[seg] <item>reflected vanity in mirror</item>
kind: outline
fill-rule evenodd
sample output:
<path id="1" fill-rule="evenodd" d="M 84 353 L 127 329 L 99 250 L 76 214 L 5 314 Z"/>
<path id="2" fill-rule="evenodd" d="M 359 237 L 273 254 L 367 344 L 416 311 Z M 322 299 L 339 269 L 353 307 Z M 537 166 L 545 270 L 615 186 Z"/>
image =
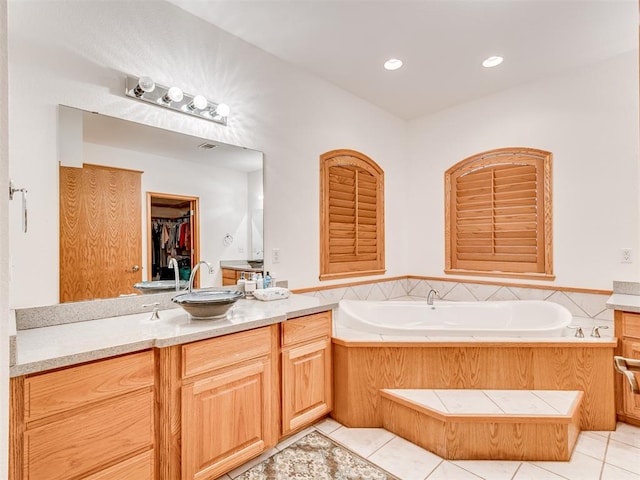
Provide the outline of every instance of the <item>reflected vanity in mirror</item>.
<path id="1" fill-rule="evenodd" d="M 175 279 L 176 272 L 181 280 L 187 280 L 194 265 L 200 260 L 207 260 L 216 266 L 215 275 L 201 274 L 199 287 L 222 286 L 220 261 L 260 260 L 263 256 L 262 207 L 263 203 L 262 176 L 263 156 L 261 152 L 59 105 L 60 210 L 60 302 L 116 297 L 142 293 L 134 285 L 150 287 Z"/>

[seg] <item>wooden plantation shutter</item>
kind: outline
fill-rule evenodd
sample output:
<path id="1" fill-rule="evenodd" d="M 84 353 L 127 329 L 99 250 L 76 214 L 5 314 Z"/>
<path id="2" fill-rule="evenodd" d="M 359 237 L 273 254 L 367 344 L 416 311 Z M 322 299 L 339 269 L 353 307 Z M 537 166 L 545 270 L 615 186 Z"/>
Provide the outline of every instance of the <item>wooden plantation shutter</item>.
<path id="1" fill-rule="evenodd" d="M 463 160 L 445 172 L 446 273 L 471 274 L 553 279 L 552 263 L 551 200 L 551 153 L 541 150 L 522 148 L 504 148 L 481 153 Z"/>
<path id="2" fill-rule="evenodd" d="M 321 247 L 320 252 L 320 280 L 367 275 L 381 274 L 385 272 L 384 257 L 384 174 L 381 168 L 371 159 L 362 153 L 351 150 L 334 150 L 321 155 L 320 160 Z"/>

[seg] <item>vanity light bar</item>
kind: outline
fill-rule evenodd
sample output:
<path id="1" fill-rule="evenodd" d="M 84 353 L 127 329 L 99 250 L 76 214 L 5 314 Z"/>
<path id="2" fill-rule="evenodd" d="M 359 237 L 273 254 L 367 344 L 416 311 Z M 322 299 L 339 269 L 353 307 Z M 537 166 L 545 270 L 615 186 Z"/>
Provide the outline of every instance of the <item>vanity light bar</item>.
<path id="1" fill-rule="evenodd" d="M 225 103 L 218 104 L 208 101 L 201 95 L 192 95 L 184 92 L 177 87 L 167 87 L 156 83 L 148 77 L 139 77 L 127 76 L 125 90 L 125 95 L 138 100 L 185 114 L 214 122 L 226 126 L 229 113 L 229 108 Z"/>

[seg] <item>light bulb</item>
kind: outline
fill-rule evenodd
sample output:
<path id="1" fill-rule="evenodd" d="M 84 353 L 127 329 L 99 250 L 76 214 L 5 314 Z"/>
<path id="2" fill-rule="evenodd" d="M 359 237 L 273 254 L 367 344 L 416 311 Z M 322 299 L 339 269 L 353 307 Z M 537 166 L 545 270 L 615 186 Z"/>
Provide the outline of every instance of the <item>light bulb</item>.
<path id="1" fill-rule="evenodd" d="M 155 88 L 155 84 L 153 80 L 149 77 L 140 77 L 136 86 L 133 90 L 134 95 L 139 98 L 145 93 L 153 91 Z"/>
<path id="2" fill-rule="evenodd" d="M 221 103 L 216 107 L 215 112 L 218 115 L 222 117 L 226 117 L 228 116 L 230 112 L 230 108 L 227 104 Z"/>
<path id="3" fill-rule="evenodd" d="M 402 60 L 393 58 L 388 60 L 384 63 L 384 68 L 391 71 L 396 70 L 402 67 L 403 63 Z"/>
<path id="4" fill-rule="evenodd" d="M 178 102 L 182 101 L 183 97 L 183 93 L 181 89 L 177 87 L 170 87 L 167 92 L 161 99 L 164 103 L 168 104 L 172 102 Z"/>
<path id="5" fill-rule="evenodd" d="M 492 56 L 485 59 L 482 63 L 483 67 L 489 68 L 494 67 L 502 63 L 503 61 L 503 57 L 499 56 Z"/>
<path id="6" fill-rule="evenodd" d="M 200 95 L 196 95 L 193 99 L 187 106 L 187 108 L 191 111 L 198 109 L 198 110 L 202 110 L 206 108 L 208 104 L 207 100 L 204 96 Z"/>

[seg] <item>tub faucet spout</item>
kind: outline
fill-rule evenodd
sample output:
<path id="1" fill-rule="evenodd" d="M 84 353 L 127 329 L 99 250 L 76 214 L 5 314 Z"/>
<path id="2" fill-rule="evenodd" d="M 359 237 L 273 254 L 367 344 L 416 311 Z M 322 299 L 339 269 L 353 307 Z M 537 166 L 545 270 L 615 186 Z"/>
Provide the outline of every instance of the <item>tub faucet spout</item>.
<path id="1" fill-rule="evenodd" d="M 426 302 L 427 300 L 427 305 L 433 306 L 434 298 L 441 298 L 439 297 L 439 293 L 438 291 L 434 289 L 430 289 L 427 295 Z"/>

